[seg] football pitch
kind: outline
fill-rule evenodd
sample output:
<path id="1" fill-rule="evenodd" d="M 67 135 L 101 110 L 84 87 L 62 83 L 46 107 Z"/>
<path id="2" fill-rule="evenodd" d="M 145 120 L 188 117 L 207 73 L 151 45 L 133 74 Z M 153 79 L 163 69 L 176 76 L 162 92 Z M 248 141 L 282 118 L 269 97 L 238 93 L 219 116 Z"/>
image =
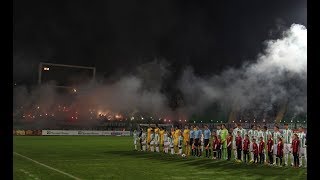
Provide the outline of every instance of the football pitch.
<path id="1" fill-rule="evenodd" d="M 295 169 L 291 167 L 271 167 L 263 165 L 245 164 L 238 164 L 233 161 L 217 160 L 191 157 L 189 158 L 183 158 L 176 155 L 171 155 L 160 153 L 133 151 L 133 137 L 96 136 L 13 136 L 13 176 L 15 180 L 27 180 L 52 179 L 56 180 L 71 179 L 142 179 L 225 179 L 237 180 L 244 179 L 248 180 L 253 179 L 266 179 L 270 180 L 283 179 L 307 179 L 307 170 L 304 168 Z"/>

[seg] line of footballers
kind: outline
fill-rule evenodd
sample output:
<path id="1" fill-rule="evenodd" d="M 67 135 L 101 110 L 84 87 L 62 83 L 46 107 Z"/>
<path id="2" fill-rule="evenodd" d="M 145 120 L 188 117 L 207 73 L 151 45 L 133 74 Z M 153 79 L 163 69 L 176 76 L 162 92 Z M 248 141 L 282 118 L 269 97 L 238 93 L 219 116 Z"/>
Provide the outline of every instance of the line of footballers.
<path id="1" fill-rule="evenodd" d="M 230 160 L 232 152 L 234 153 L 234 157 L 237 162 L 245 162 L 267 164 L 277 166 L 288 166 L 288 162 L 289 158 L 292 166 L 297 168 L 302 166 L 307 167 L 307 150 L 306 135 L 303 127 L 299 127 L 298 131 L 295 132 L 288 128 L 288 124 L 284 125 L 285 129 L 280 133 L 279 128 L 276 124 L 274 127 L 274 132 L 269 131 L 266 125 L 263 127 L 252 125 L 250 131 L 242 128 L 241 124 L 235 124 L 235 127 L 228 130 L 224 124 L 221 125 L 217 126 L 217 130 L 211 133 L 211 132 L 206 124 L 202 130 L 197 126 L 186 126 L 182 132 L 178 127 L 173 128 L 169 131 L 161 127 L 157 127 L 153 128 L 149 126 L 146 133 L 142 127 L 139 136 L 135 130 L 133 134 L 134 140 L 135 150 L 137 150 L 137 142 L 139 141 L 141 151 L 161 152 L 186 156 L 193 156 L 200 157 L 205 153 L 205 158 L 221 159 Z"/>

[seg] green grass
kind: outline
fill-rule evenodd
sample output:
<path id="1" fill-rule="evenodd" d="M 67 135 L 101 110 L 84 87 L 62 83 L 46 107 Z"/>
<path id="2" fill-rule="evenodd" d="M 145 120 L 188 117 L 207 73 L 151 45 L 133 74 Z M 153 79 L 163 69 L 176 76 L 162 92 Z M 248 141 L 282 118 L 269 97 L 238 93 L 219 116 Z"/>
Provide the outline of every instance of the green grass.
<path id="1" fill-rule="evenodd" d="M 246 164 L 237 164 L 233 162 L 200 158 L 183 158 L 176 155 L 169 155 L 161 153 L 156 153 L 133 151 L 133 142 L 132 137 L 119 137 L 87 136 L 15 136 L 13 151 L 44 164 L 82 179 L 228 179 L 237 180 L 244 179 L 248 180 L 253 179 L 266 179 L 270 180 L 275 179 L 307 179 L 306 169 L 296 169 L 289 167 L 272 167 L 260 165 Z M 14 179 L 18 180 L 37 179 L 56 179 L 60 180 L 72 178 L 14 154 L 13 156 L 14 174 Z"/>

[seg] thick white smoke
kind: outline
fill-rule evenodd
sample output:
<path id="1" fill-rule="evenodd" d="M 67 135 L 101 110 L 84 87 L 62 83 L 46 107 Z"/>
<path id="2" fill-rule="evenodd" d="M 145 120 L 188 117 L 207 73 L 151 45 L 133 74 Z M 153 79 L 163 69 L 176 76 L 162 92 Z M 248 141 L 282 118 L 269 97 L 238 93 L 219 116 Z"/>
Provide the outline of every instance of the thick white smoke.
<path id="1" fill-rule="evenodd" d="M 250 64 L 244 64 L 242 68 L 236 69 L 232 68 L 210 78 L 204 79 L 195 76 L 191 69 L 186 69 L 183 74 L 179 85 L 184 94 L 187 102 L 186 111 L 191 113 L 200 112 L 207 106 L 212 103 L 217 102 L 227 104 L 233 109 L 245 110 L 249 109 L 253 110 L 253 114 L 258 114 L 270 110 L 273 104 L 278 103 L 287 103 L 288 107 L 293 111 L 306 112 L 307 108 L 307 30 L 303 25 L 293 24 L 290 29 L 283 33 L 283 37 L 280 39 L 266 41 L 266 48 L 264 52 L 259 55 L 256 63 Z"/>

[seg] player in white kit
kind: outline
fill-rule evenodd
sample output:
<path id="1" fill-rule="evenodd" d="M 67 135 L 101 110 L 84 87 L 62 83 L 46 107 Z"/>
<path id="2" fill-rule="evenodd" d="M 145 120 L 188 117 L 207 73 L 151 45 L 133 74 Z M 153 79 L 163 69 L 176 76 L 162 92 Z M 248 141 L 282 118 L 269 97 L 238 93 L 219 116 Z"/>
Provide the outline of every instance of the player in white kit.
<path id="1" fill-rule="evenodd" d="M 237 151 L 236 142 L 237 132 L 239 129 L 238 130 L 238 125 L 233 129 L 232 134 L 232 138 L 233 136 L 232 141 L 232 148 L 234 152 L 234 159 L 237 160 Z"/>
<path id="2" fill-rule="evenodd" d="M 299 167 L 302 167 L 302 164 L 303 164 L 305 165 L 303 166 L 307 168 L 307 152 L 306 139 L 306 135 L 304 131 L 304 128 L 300 126 L 299 129 L 298 138 L 299 136 L 300 144 L 300 150 L 299 157 L 300 155 Z M 303 163 L 302 162 L 302 158 L 304 159 L 304 163 Z"/>
<path id="3" fill-rule="evenodd" d="M 178 147 L 179 151 L 178 149 L 178 154 L 181 155 L 182 154 L 182 150 L 183 138 L 181 134 L 182 133 L 179 133 L 178 142 Z"/>
<path id="4" fill-rule="evenodd" d="M 133 133 L 134 149 L 137 150 L 137 146 L 138 136 L 136 130 L 134 130 Z"/>
<path id="5" fill-rule="evenodd" d="M 247 135 L 247 131 L 243 128 L 241 124 L 239 122 L 238 131 L 240 131 L 240 135 L 241 135 L 243 141 L 245 138 L 246 133 Z M 243 151 L 241 151 L 242 155 L 241 154 L 241 159 L 243 162 L 243 158 L 244 156 Z"/>
<path id="6" fill-rule="evenodd" d="M 154 133 L 154 145 L 157 153 L 158 151 L 159 153 L 159 149 L 160 139 L 159 133 Z"/>
<path id="7" fill-rule="evenodd" d="M 202 152 L 204 152 L 204 136 L 202 132 L 201 134 L 200 142 L 201 146 L 201 149 L 200 156 L 202 156 Z"/>
<path id="8" fill-rule="evenodd" d="M 281 134 L 279 130 L 279 128 L 276 124 L 276 126 L 274 126 L 273 138 L 274 144 L 273 149 L 274 147 L 273 152 L 273 157 L 274 161 L 273 165 L 276 165 L 276 160 L 277 150 L 278 140 L 279 136 L 281 139 Z"/>
<path id="9" fill-rule="evenodd" d="M 284 162 L 286 167 L 288 164 L 288 160 L 290 156 L 291 159 L 291 164 L 293 167 L 293 156 L 291 152 L 291 146 L 292 138 L 293 134 L 291 129 L 288 128 L 288 123 L 286 123 L 285 122 L 284 127 L 285 128 L 282 133 L 283 137 L 284 149 Z"/>
<path id="10" fill-rule="evenodd" d="M 268 141 L 268 135 L 271 135 L 272 136 L 271 130 L 270 132 L 267 127 L 268 126 L 264 126 L 263 130 L 264 128 L 263 132 L 264 130 L 264 141 L 266 145 Z M 268 154 L 267 149 L 266 147 L 265 149 L 265 155 L 267 155 Z M 265 160 L 265 164 L 267 161 L 266 159 L 268 158 L 263 159 Z"/>
<path id="11" fill-rule="evenodd" d="M 250 150 L 250 158 L 251 158 L 250 162 L 253 162 L 253 156 L 254 158 L 253 150 L 253 146 L 252 148 L 253 143 L 253 139 L 256 139 L 257 138 L 257 134 L 256 127 L 255 125 L 251 125 L 251 128 L 248 132 L 249 139 L 250 143 L 249 152 Z"/>
<path id="12" fill-rule="evenodd" d="M 175 154 L 174 149 L 174 144 L 172 135 L 170 134 L 168 138 L 169 145 L 171 150 L 171 154 Z"/>
<path id="13" fill-rule="evenodd" d="M 165 130 L 164 135 L 164 152 L 167 153 L 168 153 L 168 149 L 170 144 L 168 140 L 168 134 L 167 130 Z"/>
<path id="14" fill-rule="evenodd" d="M 154 152 L 155 142 L 155 134 L 153 129 L 151 130 L 150 139 L 150 148 L 151 152 Z"/>
<path id="15" fill-rule="evenodd" d="M 142 151 L 146 151 L 146 146 L 147 142 L 146 141 L 147 137 L 146 132 L 142 129 L 141 128 L 142 132 L 141 137 Z"/>

